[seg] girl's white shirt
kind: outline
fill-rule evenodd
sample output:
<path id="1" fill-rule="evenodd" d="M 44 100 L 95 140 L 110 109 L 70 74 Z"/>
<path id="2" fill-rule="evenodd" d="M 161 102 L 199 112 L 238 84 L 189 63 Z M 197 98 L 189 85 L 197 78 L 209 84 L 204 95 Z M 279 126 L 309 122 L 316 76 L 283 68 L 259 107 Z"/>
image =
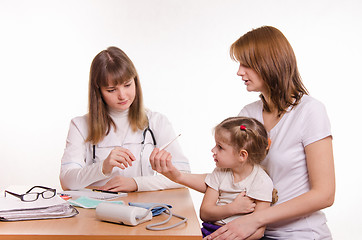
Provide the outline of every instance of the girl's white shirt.
<path id="1" fill-rule="evenodd" d="M 143 130 L 139 130 L 135 132 L 131 131 L 128 119 L 128 111 L 121 112 L 111 111 L 110 115 L 117 127 L 116 132 L 113 126 L 107 136 L 95 146 L 95 157 L 93 160 L 93 145 L 85 141 L 88 135 L 87 115 L 77 117 L 71 120 L 65 150 L 61 162 L 60 179 L 63 187 L 69 189 L 81 189 L 90 186 L 102 186 L 112 178 L 118 175 L 126 177 L 132 177 L 135 181 L 138 187 L 138 191 L 149 191 L 180 187 L 182 186 L 173 182 L 162 175 L 158 175 L 152 169 L 149 162 L 149 157 L 154 147 L 151 135 L 148 131 L 146 135 L 145 145 L 140 144 L 143 140 Z M 147 114 L 149 121 L 149 128 L 153 131 L 158 148 L 173 139 L 176 135 L 172 126 L 168 119 L 162 114 L 148 110 Z M 117 167 L 113 168 L 112 174 L 104 175 L 102 171 L 103 162 L 112 150 L 117 146 L 129 149 L 137 159 L 129 167 L 123 170 Z M 172 154 L 172 163 L 181 171 L 190 172 L 189 160 L 184 156 L 179 143 L 176 139 L 166 150 Z"/>
<path id="2" fill-rule="evenodd" d="M 269 135 L 272 143 L 266 158 L 262 163 L 266 168 L 278 192 L 279 199 L 276 205 L 282 203 L 298 196 L 310 190 L 309 177 L 307 167 L 306 157 L 304 149 L 307 145 L 332 135 L 330 122 L 325 108 L 323 104 L 310 96 L 304 95 L 298 105 L 292 109 L 291 106 L 276 125 L 270 130 Z M 331 235 L 326 223 L 327 221 L 325 215 L 321 211 L 317 211 L 308 216 L 291 221 L 269 224 L 266 229 L 265 236 L 280 239 L 331 239 Z M 262 114 L 263 108 L 263 103 L 259 100 L 244 107 L 238 115 L 255 118 L 262 123 L 264 123 Z"/>
<path id="3" fill-rule="evenodd" d="M 223 168 L 215 168 L 213 172 L 207 175 L 205 179 L 205 183 L 210 187 L 219 192 L 218 202 L 215 204 L 220 205 L 225 205 L 231 203 L 243 190 L 247 196 L 260 201 L 272 202 L 273 185 L 272 181 L 266 172 L 258 165 L 254 165 L 253 170 L 246 178 L 238 182 L 235 182 L 233 173 L 231 169 Z M 215 223 L 223 225 L 243 215 L 242 213 L 238 215 L 234 215 L 218 221 Z"/>

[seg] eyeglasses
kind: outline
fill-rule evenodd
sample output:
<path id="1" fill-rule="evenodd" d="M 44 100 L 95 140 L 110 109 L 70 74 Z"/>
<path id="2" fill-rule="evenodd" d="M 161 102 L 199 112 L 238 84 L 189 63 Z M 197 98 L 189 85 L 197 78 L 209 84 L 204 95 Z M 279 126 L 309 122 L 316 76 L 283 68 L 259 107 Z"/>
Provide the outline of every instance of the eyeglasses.
<path id="1" fill-rule="evenodd" d="M 39 197 L 40 194 L 44 199 L 49 199 L 55 196 L 56 194 L 56 189 L 54 189 L 42 186 L 34 186 L 24 194 L 18 194 L 5 190 L 5 198 L 7 193 L 12 195 L 16 197 L 21 199 L 21 201 L 28 202 L 36 201 Z M 35 189 L 38 188 L 45 189 L 45 191 L 41 192 L 32 192 L 33 189 Z"/>

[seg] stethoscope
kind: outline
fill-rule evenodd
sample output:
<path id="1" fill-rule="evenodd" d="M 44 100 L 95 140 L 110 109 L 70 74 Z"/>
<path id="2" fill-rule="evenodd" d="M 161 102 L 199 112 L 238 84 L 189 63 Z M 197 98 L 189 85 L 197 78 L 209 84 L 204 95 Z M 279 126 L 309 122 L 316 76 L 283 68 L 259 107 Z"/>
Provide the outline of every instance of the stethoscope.
<path id="1" fill-rule="evenodd" d="M 143 132 L 143 141 L 139 144 L 142 144 L 142 147 L 140 153 L 141 172 L 141 176 L 143 176 L 142 161 L 143 153 L 146 143 L 145 145 L 146 135 L 148 131 L 151 136 L 152 140 L 154 146 L 158 145 L 157 144 L 153 131 L 147 125 L 147 127 Z M 92 159 L 93 163 L 95 163 L 96 151 L 96 145 L 92 145 Z"/>

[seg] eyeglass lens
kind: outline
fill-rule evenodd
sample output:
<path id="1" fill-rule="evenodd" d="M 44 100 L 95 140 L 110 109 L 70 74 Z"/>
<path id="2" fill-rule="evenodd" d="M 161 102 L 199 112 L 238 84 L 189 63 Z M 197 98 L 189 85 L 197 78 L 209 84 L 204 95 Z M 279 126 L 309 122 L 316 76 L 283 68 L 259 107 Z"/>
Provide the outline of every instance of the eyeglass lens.
<path id="1" fill-rule="evenodd" d="M 36 193 L 26 193 L 28 194 L 24 194 L 23 197 L 23 201 L 34 201 L 38 199 L 38 195 L 40 194 Z"/>
<path id="2" fill-rule="evenodd" d="M 45 199 L 48 199 L 54 197 L 56 193 L 55 191 L 45 191 L 42 193 L 42 197 Z"/>
<path id="3" fill-rule="evenodd" d="M 45 191 L 41 193 L 31 192 L 24 195 L 23 196 L 23 201 L 34 201 L 38 199 L 39 195 L 40 195 L 45 199 L 49 199 L 55 196 L 56 193 L 53 191 L 48 190 L 46 191 Z"/>

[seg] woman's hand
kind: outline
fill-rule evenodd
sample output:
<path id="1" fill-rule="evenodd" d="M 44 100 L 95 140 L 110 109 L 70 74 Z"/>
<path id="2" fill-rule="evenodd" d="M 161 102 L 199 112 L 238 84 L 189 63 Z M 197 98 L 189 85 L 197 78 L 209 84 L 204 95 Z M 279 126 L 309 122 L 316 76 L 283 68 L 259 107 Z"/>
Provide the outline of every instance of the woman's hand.
<path id="1" fill-rule="evenodd" d="M 128 192 L 137 191 L 138 189 L 138 187 L 134 179 L 132 178 L 125 177 L 121 176 L 115 176 L 110 180 L 103 186 L 98 189 L 102 190 L 120 192 Z"/>
<path id="2" fill-rule="evenodd" d="M 245 191 L 242 191 L 229 205 L 229 206 L 234 214 L 233 215 L 239 214 L 243 214 L 250 213 L 254 211 L 256 206 L 255 200 L 247 196 Z"/>
<path id="3" fill-rule="evenodd" d="M 170 153 L 164 150 L 159 151 L 159 149 L 155 148 L 152 152 L 149 159 L 152 169 L 162 174 L 171 180 L 175 182 L 178 182 L 178 180 L 181 176 L 182 175 L 180 171 L 172 164 L 172 157 Z"/>
<path id="4" fill-rule="evenodd" d="M 238 218 L 228 223 L 213 233 L 203 239 L 214 239 L 221 240 L 228 239 L 226 240 L 236 239 L 241 240 L 246 239 L 250 236 L 254 234 L 258 229 L 258 227 L 255 221 L 254 222 L 253 214 L 249 214 L 251 215 L 246 215 Z"/>
<path id="5" fill-rule="evenodd" d="M 116 167 L 123 169 L 127 168 L 128 166 L 132 166 L 132 161 L 135 161 L 136 159 L 132 153 L 127 149 L 120 147 L 115 147 L 104 161 L 103 164 L 102 172 L 106 175 L 111 173 L 113 168 Z"/>

